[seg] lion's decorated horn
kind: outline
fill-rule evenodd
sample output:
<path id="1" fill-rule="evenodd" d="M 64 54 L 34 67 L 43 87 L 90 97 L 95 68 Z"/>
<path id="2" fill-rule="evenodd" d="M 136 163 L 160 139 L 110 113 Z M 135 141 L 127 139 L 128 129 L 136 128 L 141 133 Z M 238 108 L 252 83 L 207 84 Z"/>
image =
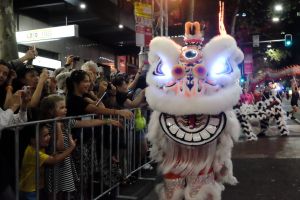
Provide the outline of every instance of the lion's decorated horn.
<path id="1" fill-rule="evenodd" d="M 186 22 L 185 25 L 185 36 L 184 40 L 187 46 L 188 45 L 200 45 L 202 43 L 203 39 L 203 34 L 201 32 L 201 27 L 199 22 Z"/>

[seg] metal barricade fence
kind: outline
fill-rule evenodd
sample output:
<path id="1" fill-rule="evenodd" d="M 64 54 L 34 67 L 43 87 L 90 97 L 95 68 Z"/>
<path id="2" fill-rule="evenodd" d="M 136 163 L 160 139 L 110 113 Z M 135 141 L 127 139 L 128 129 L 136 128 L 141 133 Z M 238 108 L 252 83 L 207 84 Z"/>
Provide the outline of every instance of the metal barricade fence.
<path id="1" fill-rule="evenodd" d="M 147 149 L 145 149 L 147 145 L 145 137 L 146 129 L 135 131 L 135 118 L 129 120 L 120 117 L 114 118 L 110 115 L 110 119 L 122 120 L 123 128 L 115 127 L 111 125 L 105 125 L 97 127 L 84 128 L 80 128 L 80 138 L 76 144 L 75 151 L 80 151 L 80 158 L 76 157 L 74 151 L 70 156 L 76 167 L 76 173 L 79 174 L 79 182 L 76 183 L 76 191 L 72 192 L 65 192 L 62 199 L 95 199 L 108 199 L 108 195 L 120 198 L 128 198 L 128 196 L 124 196 L 120 194 L 119 186 L 122 182 L 130 177 L 134 174 L 139 179 L 148 179 L 142 177 L 141 169 L 152 162 L 147 159 Z M 46 124 L 53 126 L 52 133 L 50 133 L 52 144 L 52 154 L 58 153 L 57 148 L 56 123 L 63 122 L 68 123 L 68 129 L 70 130 L 71 120 L 78 120 L 93 119 L 97 118 L 104 119 L 104 115 L 100 117 L 93 114 L 81 116 L 35 121 L 10 126 L 5 128 L 14 131 L 14 137 L 15 155 L 10 157 L 15 160 L 15 189 L 15 198 L 19 200 L 21 192 L 20 189 L 20 168 L 22 160 L 19 147 L 24 142 L 20 140 L 20 134 L 30 134 L 22 131 L 23 127 L 34 126 L 35 136 L 35 184 L 36 200 L 43 199 L 41 192 L 40 184 L 41 178 L 44 174 L 40 174 L 40 142 L 39 137 L 40 126 Z M 47 198 L 57 200 L 56 188 L 59 183 L 57 181 L 59 175 L 57 172 L 58 163 L 53 166 L 46 166 L 53 169 L 53 175 L 54 179 L 52 184 L 52 193 L 47 194 Z M 44 177 L 44 181 L 47 182 L 47 177 Z"/>

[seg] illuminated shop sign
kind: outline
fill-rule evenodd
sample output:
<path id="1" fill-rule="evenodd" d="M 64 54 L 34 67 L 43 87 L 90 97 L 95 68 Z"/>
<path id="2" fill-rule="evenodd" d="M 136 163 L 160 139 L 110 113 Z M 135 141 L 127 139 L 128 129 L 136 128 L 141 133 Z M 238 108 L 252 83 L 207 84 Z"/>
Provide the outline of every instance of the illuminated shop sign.
<path id="1" fill-rule="evenodd" d="M 70 25 L 66 26 L 62 26 L 49 28 L 30 30 L 26 31 L 16 32 L 16 35 L 17 43 L 26 43 L 26 44 L 30 43 L 34 43 L 50 41 L 57 40 L 62 38 L 71 37 L 78 37 L 78 25 Z"/>

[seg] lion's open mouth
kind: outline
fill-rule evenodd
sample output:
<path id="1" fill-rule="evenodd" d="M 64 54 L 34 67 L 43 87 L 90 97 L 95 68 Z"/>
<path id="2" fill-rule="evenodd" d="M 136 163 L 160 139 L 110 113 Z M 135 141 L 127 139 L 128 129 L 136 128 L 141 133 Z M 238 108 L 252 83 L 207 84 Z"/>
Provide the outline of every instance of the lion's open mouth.
<path id="1" fill-rule="evenodd" d="M 210 142 L 216 139 L 225 127 L 226 123 L 226 114 L 222 113 L 218 115 L 190 115 L 178 116 L 170 115 L 163 112 L 160 116 L 160 124 L 164 131 L 169 137 L 177 142 L 187 145 L 202 145 Z"/>

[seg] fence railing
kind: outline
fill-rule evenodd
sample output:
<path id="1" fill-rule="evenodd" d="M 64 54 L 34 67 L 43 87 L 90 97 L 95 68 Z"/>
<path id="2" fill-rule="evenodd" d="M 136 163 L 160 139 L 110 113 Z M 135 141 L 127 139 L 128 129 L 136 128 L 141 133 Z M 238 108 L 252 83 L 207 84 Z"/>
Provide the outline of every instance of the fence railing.
<path id="1" fill-rule="evenodd" d="M 22 158 L 22 150 L 19 146 L 24 147 L 24 141 L 20 140 L 20 136 L 24 134 L 29 134 L 28 130 L 35 131 L 35 179 L 35 195 L 37 200 L 44 199 L 44 195 L 53 200 L 60 199 L 108 199 L 108 195 L 124 198 L 120 193 L 119 188 L 121 184 L 126 183 L 126 180 L 133 175 L 142 180 L 142 168 L 152 162 L 147 159 L 147 143 L 145 138 L 146 128 L 139 130 L 135 130 L 135 119 L 124 119 L 119 116 L 115 117 L 111 116 L 107 117 L 90 114 L 86 115 L 54 119 L 35 121 L 10 126 L 5 128 L 10 134 L 14 134 L 14 142 L 15 154 L 10 158 L 15 160 L 14 172 L 15 174 L 15 196 L 17 200 L 22 199 L 23 192 L 20 189 L 20 173 Z M 41 174 L 43 171 L 40 165 L 40 151 L 43 151 L 40 147 L 40 126 L 46 124 L 53 127 L 50 133 L 51 141 L 49 145 L 46 149 L 46 155 L 51 148 L 50 154 L 57 154 L 61 153 L 57 149 L 57 140 L 56 127 L 57 123 L 62 122 L 68 126 L 68 131 L 71 127 L 71 121 L 75 119 L 78 120 L 94 119 L 96 118 L 102 119 L 106 118 L 120 120 L 123 124 L 123 128 L 115 127 L 111 125 L 105 125 L 97 127 L 81 128 L 77 130 L 79 137 L 75 149 L 71 155 L 69 156 L 75 167 L 74 176 L 78 175 L 79 181 L 75 180 L 75 185 L 76 191 L 57 192 L 56 188 L 60 183 L 56 182 L 61 178 L 58 169 L 59 163 L 52 166 L 45 166 L 46 170 L 53 170 L 52 191 L 47 191 L 48 186 L 42 190 L 40 182 L 43 177 L 45 182 L 49 182 L 47 175 Z"/>

